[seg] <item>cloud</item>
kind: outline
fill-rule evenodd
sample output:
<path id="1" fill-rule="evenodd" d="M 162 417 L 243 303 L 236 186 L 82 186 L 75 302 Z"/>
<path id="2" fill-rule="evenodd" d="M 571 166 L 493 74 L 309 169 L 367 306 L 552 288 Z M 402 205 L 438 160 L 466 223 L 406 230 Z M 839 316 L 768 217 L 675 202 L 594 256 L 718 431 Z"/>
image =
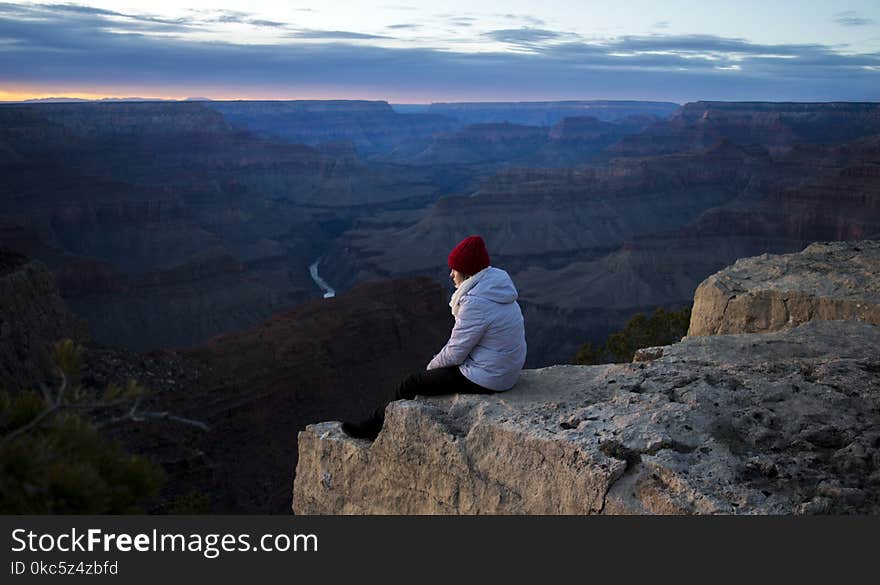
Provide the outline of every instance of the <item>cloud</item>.
<path id="1" fill-rule="evenodd" d="M 82 88 L 143 88 L 152 95 L 237 95 L 259 97 L 290 97 L 316 95 L 411 101 L 566 99 L 667 99 L 680 102 L 696 99 L 758 100 L 880 100 L 880 54 L 843 54 L 821 44 L 770 45 L 711 35 L 666 35 L 624 36 L 591 43 L 563 32 L 527 27 L 491 31 L 485 39 L 529 47 L 529 52 L 502 51 L 473 53 L 423 48 L 386 48 L 369 41 L 388 37 L 348 31 L 293 30 L 281 43 L 253 45 L 194 41 L 184 34 L 156 36 L 153 31 L 186 30 L 201 18 L 220 17 L 216 12 L 181 22 L 157 22 L 91 10 L 76 11 L 0 3 L 0 83 L 25 87 Z M 254 20 L 253 15 L 237 14 L 242 21 Z"/>
<path id="2" fill-rule="evenodd" d="M 145 14 L 131 14 L 83 5 L 63 4 L 48 4 L 18 5 L 7 3 L 0 3 L 0 18 L 4 17 L 50 23 L 63 21 L 74 27 L 94 27 L 98 29 L 107 29 L 122 30 L 140 33 L 185 33 L 205 29 L 205 25 L 218 24 L 241 24 L 261 27 L 282 28 L 288 26 L 286 23 L 256 18 L 254 14 L 239 11 L 223 10 L 190 10 L 191 16 L 187 18 L 168 19 Z"/>
<path id="3" fill-rule="evenodd" d="M 244 12 L 227 10 L 217 11 L 218 15 L 209 21 L 225 23 L 245 23 L 250 15 Z"/>
<path id="4" fill-rule="evenodd" d="M 652 28 L 659 29 L 668 29 L 669 27 L 669 22 L 667 21 L 658 21 L 658 22 L 653 23 Z"/>
<path id="5" fill-rule="evenodd" d="M 856 11 L 845 11 L 835 14 L 834 19 L 835 22 L 844 26 L 848 26 L 853 27 L 873 25 L 874 21 L 872 19 L 861 17 Z"/>
<path id="6" fill-rule="evenodd" d="M 880 64 L 880 53 L 853 55 L 840 54 L 825 45 L 768 45 L 751 43 L 742 39 L 697 35 L 653 36 L 626 36 L 600 43 L 562 43 L 541 47 L 536 50 L 544 59 L 568 62 L 577 60 L 592 68 L 666 71 L 670 74 L 684 77 L 696 73 L 713 71 L 736 72 L 740 76 L 725 82 L 748 79 L 764 79 L 771 84 L 787 79 L 804 84 L 805 88 L 811 83 L 844 83 L 849 75 L 862 79 L 869 85 L 872 79 L 880 88 L 880 79 L 872 69 Z M 880 96 L 877 89 L 861 93 L 860 99 L 877 100 Z"/>
<path id="7" fill-rule="evenodd" d="M 48 4 L 20 5 L 8 3 L 0 3 L 0 19 L 13 23 L 19 21 L 52 25 L 61 25 L 66 24 L 72 28 L 92 28 L 100 30 L 112 28 L 122 28 L 135 32 L 184 32 L 192 29 L 186 19 L 165 19 L 147 15 L 134 15 L 86 6 L 63 4 Z"/>
<path id="8" fill-rule="evenodd" d="M 518 29 L 508 29 L 494 30 L 483 34 L 482 36 L 498 42 L 520 45 L 530 45 L 546 41 L 559 39 L 565 37 L 565 34 L 559 32 L 543 29 L 522 28 Z"/>
<path id="9" fill-rule="evenodd" d="M 41 4 L 36 5 L 37 10 L 41 8 L 51 11 L 60 12 L 68 12 L 82 14 L 92 14 L 114 16 L 122 16 L 122 14 L 114 11 L 87 6 L 68 4 Z"/>
<path id="10" fill-rule="evenodd" d="M 529 25 L 536 27 L 540 27 L 546 25 L 545 21 L 539 18 L 528 15 L 523 15 L 510 13 L 506 13 L 508 14 L 497 15 L 509 20 L 516 20 L 521 21 Z"/>
<path id="11" fill-rule="evenodd" d="M 308 39 L 346 39 L 350 40 L 369 39 L 388 39 L 392 37 L 347 31 L 308 30 L 304 30 L 286 35 L 291 38 Z"/>
<path id="12" fill-rule="evenodd" d="M 250 19 L 247 23 L 251 25 L 259 27 L 280 28 L 286 27 L 288 25 L 286 23 L 274 21 L 259 19 Z"/>
<path id="13" fill-rule="evenodd" d="M 394 30 L 415 29 L 420 28 L 420 25 L 411 23 L 402 23 L 400 24 L 396 24 L 387 26 L 386 28 Z"/>
<path id="14" fill-rule="evenodd" d="M 478 20 L 476 18 L 468 17 L 453 17 L 448 20 L 449 24 L 459 27 L 469 27 L 473 25 Z"/>
<path id="15" fill-rule="evenodd" d="M 197 16 L 190 20 L 191 23 L 206 24 L 216 23 L 227 24 L 240 24 L 260 27 L 281 28 L 288 26 L 287 23 L 257 18 L 255 14 L 240 11 L 226 10 L 191 10 Z"/>
<path id="16" fill-rule="evenodd" d="M 145 14 L 129 14 L 90 6 L 71 4 L 36 4 L 28 6 L 21 6 L 22 11 L 33 16 L 63 15 L 68 18 L 70 15 L 118 18 L 133 22 L 142 22 L 175 25 L 185 24 L 187 19 L 167 19 Z M 7 4 L 0 4 L 0 10 L 16 5 Z"/>
<path id="17" fill-rule="evenodd" d="M 608 40 L 602 45 L 617 51 L 623 50 L 630 51 L 658 51 L 695 52 L 762 53 L 774 53 L 795 54 L 802 50 L 806 45 L 779 45 L 769 46 L 752 43 L 742 38 L 719 37 L 711 35 L 651 35 L 645 36 L 625 35 Z"/>

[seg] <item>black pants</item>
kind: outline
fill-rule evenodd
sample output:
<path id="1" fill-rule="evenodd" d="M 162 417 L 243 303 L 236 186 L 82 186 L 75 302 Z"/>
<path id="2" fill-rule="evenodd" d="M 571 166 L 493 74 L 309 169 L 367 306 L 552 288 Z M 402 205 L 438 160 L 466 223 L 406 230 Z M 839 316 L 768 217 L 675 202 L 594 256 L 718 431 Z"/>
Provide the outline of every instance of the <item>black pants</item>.
<path id="1" fill-rule="evenodd" d="M 494 390 L 479 385 L 466 378 L 460 371 L 459 366 L 446 367 L 422 371 L 409 375 L 398 387 L 395 392 L 390 398 L 389 402 L 402 399 L 413 399 L 416 395 L 431 396 L 455 394 L 495 394 Z M 377 422 L 383 421 L 386 403 L 380 405 L 371 415 L 372 420 Z"/>

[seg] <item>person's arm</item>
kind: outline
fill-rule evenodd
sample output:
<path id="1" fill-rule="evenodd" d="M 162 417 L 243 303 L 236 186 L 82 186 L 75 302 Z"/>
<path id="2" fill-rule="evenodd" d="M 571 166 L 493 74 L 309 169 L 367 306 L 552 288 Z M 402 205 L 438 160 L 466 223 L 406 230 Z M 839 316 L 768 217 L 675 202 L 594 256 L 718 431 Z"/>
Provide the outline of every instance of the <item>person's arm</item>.
<path id="1" fill-rule="evenodd" d="M 476 344 L 480 341 L 488 326 L 484 313 L 479 306 L 479 302 L 468 299 L 463 299 L 453 328 L 448 342 L 427 366 L 427 370 L 462 364 Z"/>

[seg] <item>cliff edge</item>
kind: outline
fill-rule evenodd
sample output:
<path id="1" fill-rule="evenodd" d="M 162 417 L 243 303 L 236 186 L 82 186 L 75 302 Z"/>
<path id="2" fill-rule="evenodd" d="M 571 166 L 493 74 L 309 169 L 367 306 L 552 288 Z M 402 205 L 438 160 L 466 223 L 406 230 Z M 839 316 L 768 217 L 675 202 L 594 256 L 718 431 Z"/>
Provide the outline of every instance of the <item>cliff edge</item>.
<path id="1" fill-rule="evenodd" d="M 334 421 L 311 425 L 299 434 L 299 457 L 292 504 L 297 514 L 739 514 L 880 513 L 880 354 L 880 328 L 858 313 L 835 316 L 815 310 L 800 322 L 786 320 L 787 328 L 767 333 L 740 333 L 728 326 L 729 335 L 691 335 L 675 345 L 641 350 L 633 363 L 596 366 L 560 366 L 524 371 L 515 389 L 492 397 L 464 395 L 394 402 L 387 408 L 385 426 L 374 443 L 348 438 Z M 799 255 L 765 256 L 737 262 L 739 297 L 766 288 L 767 279 L 747 267 L 762 266 L 765 272 L 799 282 L 806 297 L 825 298 L 826 284 L 847 282 L 855 304 L 869 304 L 879 288 L 876 269 L 853 270 L 856 265 L 869 266 L 879 248 L 877 242 L 812 245 Z M 816 252 L 836 248 L 819 263 Z M 807 277 L 811 270 L 825 279 Z"/>

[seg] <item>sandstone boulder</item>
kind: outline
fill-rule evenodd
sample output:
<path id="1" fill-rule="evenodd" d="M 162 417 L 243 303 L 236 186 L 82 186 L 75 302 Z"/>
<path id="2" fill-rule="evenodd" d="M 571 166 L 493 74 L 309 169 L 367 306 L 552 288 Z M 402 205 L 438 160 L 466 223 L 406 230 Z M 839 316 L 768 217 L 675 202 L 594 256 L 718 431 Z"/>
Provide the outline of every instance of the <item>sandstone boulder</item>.
<path id="1" fill-rule="evenodd" d="M 767 254 L 743 259 L 709 277 L 697 288 L 688 336 L 775 331 L 812 320 L 857 320 L 880 325 L 880 241 L 869 241 L 814 243 L 799 253 L 780 255 Z"/>

